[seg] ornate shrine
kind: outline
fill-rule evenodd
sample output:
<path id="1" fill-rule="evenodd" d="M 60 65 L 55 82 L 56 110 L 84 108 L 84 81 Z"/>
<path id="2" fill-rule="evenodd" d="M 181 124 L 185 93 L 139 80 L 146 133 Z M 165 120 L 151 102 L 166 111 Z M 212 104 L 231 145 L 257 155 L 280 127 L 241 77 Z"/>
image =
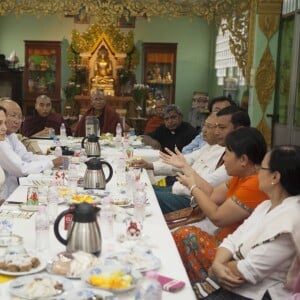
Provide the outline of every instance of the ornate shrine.
<path id="1" fill-rule="evenodd" d="M 126 90 L 125 86 L 130 84 L 133 79 L 134 82 L 134 70 L 139 60 L 139 56 L 134 44 L 133 32 L 131 31 L 126 34 L 114 27 L 102 29 L 99 25 L 95 24 L 89 27 L 87 31 L 83 33 L 73 30 L 72 35 L 72 40 L 68 52 L 68 63 L 71 69 L 72 73 L 70 80 L 81 86 L 81 93 L 85 94 L 89 94 L 92 89 L 97 88 L 102 88 L 107 96 L 122 96 L 125 94 L 129 95 L 131 92 L 130 85 Z"/>

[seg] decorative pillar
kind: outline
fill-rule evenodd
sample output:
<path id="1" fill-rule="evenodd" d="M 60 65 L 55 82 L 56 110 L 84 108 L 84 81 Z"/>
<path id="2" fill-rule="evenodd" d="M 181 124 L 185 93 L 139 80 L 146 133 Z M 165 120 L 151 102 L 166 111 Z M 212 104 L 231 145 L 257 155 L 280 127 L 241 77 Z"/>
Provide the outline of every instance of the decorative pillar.
<path id="1" fill-rule="evenodd" d="M 269 147 L 271 145 L 272 129 L 272 120 L 266 115 L 273 114 L 274 106 L 274 97 L 276 73 L 276 65 L 279 37 L 278 33 L 281 13 L 282 0 L 257 0 L 255 10 L 251 12 L 255 14 L 255 23 L 253 32 L 253 55 L 252 66 L 250 74 L 250 90 L 249 113 L 252 122 L 252 126 L 257 127 L 263 134 Z"/>

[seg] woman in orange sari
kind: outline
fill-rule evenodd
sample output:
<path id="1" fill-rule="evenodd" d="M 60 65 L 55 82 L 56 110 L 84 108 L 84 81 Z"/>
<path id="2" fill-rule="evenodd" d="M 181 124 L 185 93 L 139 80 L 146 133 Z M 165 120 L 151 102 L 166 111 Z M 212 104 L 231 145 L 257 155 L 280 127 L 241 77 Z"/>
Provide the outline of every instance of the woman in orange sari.
<path id="1" fill-rule="evenodd" d="M 191 282 L 202 281 L 208 276 L 208 271 L 215 256 L 217 247 L 227 235 L 233 232 L 252 212 L 258 204 L 267 199 L 267 195 L 259 190 L 257 173 L 255 165 L 260 164 L 266 152 L 266 144 L 264 138 L 258 130 L 254 128 L 243 127 L 232 132 L 226 137 L 226 151 L 224 157 L 224 163 L 227 173 L 232 177 L 228 182 L 210 190 L 202 191 L 199 187 L 201 179 L 196 172 L 187 167 L 183 170 L 184 174 L 179 174 L 178 179 L 189 188 L 193 196 L 200 208 L 209 220 L 215 224 L 218 228 L 212 235 L 194 226 L 184 226 L 179 228 L 173 232 L 173 237 L 175 241 Z"/>

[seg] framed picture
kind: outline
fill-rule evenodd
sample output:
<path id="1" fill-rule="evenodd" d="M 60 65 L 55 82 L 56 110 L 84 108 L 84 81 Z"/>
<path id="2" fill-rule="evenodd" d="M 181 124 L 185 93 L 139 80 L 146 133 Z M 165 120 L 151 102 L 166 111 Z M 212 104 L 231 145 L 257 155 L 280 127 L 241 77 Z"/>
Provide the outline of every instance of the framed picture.
<path id="1" fill-rule="evenodd" d="M 82 7 L 81 7 L 77 15 L 74 16 L 74 23 L 79 24 L 88 24 L 90 23 L 90 19 L 88 15 L 84 6 Z"/>
<path id="2" fill-rule="evenodd" d="M 127 18 L 124 16 L 120 17 L 119 17 L 117 21 L 117 26 L 120 28 L 135 28 L 135 19 L 136 19 L 135 17 L 131 17 Z"/>

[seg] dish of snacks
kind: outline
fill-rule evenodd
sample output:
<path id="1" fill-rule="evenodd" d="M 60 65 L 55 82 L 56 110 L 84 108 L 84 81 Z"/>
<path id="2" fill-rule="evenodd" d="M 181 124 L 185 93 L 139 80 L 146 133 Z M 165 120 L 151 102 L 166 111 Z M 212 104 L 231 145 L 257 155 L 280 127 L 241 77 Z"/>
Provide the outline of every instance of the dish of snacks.
<path id="1" fill-rule="evenodd" d="M 86 194 L 76 194 L 78 195 L 73 195 L 70 200 L 70 203 L 75 204 L 84 203 L 82 202 L 93 203 L 91 204 L 100 202 L 100 199 L 99 199 L 94 196 L 93 196 Z"/>
<path id="2" fill-rule="evenodd" d="M 46 274 L 37 274 L 35 275 L 20 277 L 10 282 L 9 286 L 9 290 L 12 295 L 19 297 L 23 299 L 34 299 L 51 298 L 60 295 L 66 291 L 72 289 L 72 282 L 62 277 Z"/>
<path id="3" fill-rule="evenodd" d="M 0 236 L 0 247 L 7 247 L 13 244 L 18 244 L 23 242 L 23 238 L 21 236 L 12 234 L 14 235 Z"/>
<path id="4" fill-rule="evenodd" d="M 100 260 L 95 256 L 89 253 L 82 251 L 72 253 L 64 252 L 59 253 L 47 266 L 47 272 L 57 275 L 62 275 L 69 278 L 76 279 L 80 279 L 81 274 L 88 269 L 92 267 L 100 264 Z"/>
<path id="5" fill-rule="evenodd" d="M 161 262 L 159 258 L 155 256 L 151 253 L 143 251 L 120 251 L 122 252 L 113 253 L 106 257 L 104 263 L 108 265 L 116 264 L 130 267 L 132 269 L 137 270 L 141 272 L 144 272 L 152 270 L 156 270 L 160 268 L 161 266 Z"/>
<path id="6" fill-rule="evenodd" d="M 112 202 L 110 202 L 114 205 L 123 207 L 122 206 L 126 207 L 124 206 L 129 206 L 131 203 L 131 201 L 127 198 L 120 196 L 118 197 L 117 195 L 116 197 L 112 196 Z"/>
<path id="7" fill-rule="evenodd" d="M 11 254 L 7 254 L 1 257 L 0 258 L 0 274 L 14 276 L 19 276 L 31 274 L 39 272 L 46 267 L 46 261 L 37 255 L 26 253 L 13 253 Z"/>
<path id="8" fill-rule="evenodd" d="M 118 299 L 114 297 L 113 293 L 106 291 L 100 291 L 99 289 L 83 288 L 84 289 L 75 290 L 68 292 L 66 296 L 68 297 L 57 298 L 57 300 L 66 300 L 66 298 L 72 300 L 99 300 Z"/>
<path id="9" fill-rule="evenodd" d="M 119 292 L 125 292 L 135 288 L 136 284 L 138 278 L 132 274 L 128 268 L 117 266 L 106 266 L 101 267 L 95 267 L 90 269 L 84 273 L 82 279 L 86 282 L 93 287 L 118 293 Z"/>

